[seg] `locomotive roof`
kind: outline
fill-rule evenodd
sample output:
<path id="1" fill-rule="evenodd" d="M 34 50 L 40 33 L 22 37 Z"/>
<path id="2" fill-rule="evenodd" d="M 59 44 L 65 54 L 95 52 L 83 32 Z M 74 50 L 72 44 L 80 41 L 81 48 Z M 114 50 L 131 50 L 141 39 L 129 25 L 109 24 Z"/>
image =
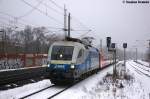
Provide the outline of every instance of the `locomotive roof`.
<path id="1" fill-rule="evenodd" d="M 98 49 L 89 44 L 84 42 L 81 40 L 80 39 L 67 37 L 66 40 L 69 41 L 77 42 L 82 44 L 86 46 L 84 47 L 87 48 L 87 47 L 92 49 L 96 49 L 94 50 L 98 51 Z"/>
<path id="2" fill-rule="evenodd" d="M 66 40 L 62 41 L 58 41 L 53 43 L 53 45 L 64 45 L 64 44 L 68 46 L 75 46 L 76 45 L 81 47 L 81 46 L 85 48 L 85 49 L 89 49 L 93 51 L 98 51 L 98 49 L 94 47 L 93 47 L 90 45 L 84 44 L 80 39 L 72 38 L 66 38 Z"/>
<path id="3" fill-rule="evenodd" d="M 60 45 L 73 46 L 77 46 L 75 45 L 79 46 L 83 46 L 84 48 L 84 45 L 82 43 L 70 41 L 56 41 L 58 42 L 54 42 L 53 45 Z"/>
<path id="4" fill-rule="evenodd" d="M 76 38 L 66 37 L 65 41 L 66 40 L 67 41 L 71 41 L 80 43 L 86 46 L 92 47 L 92 45 L 88 43 Z"/>

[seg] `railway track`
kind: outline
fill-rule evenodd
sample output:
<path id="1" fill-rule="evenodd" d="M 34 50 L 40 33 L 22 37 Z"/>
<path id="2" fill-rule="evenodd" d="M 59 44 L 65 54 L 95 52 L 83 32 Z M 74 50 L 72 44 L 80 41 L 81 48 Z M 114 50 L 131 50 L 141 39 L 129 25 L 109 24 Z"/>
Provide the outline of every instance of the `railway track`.
<path id="1" fill-rule="evenodd" d="M 136 62 L 135 60 L 134 62 L 144 66 L 148 68 L 150 68 L 150 67 L 138 61 Z"/>
<path id="2" fill-rule="evenodd" d="M 129 65 L 131 65 L 135 70 L 135 71 L 148 77 L 150 77 L 150 75 L 147 74 L 143 72 L 134 66 L 133 64 L 129 63 Z"/>
<path id="3" fill-rule="evenodd" d="M 20 98 L 20 99 L 24 99 L 33 95 L 41 92 L 45 90 L 55 86 L 56 85 L 51 85 L 53 86 L 49 86 L 40 90 L 37 91 L 29 94 L 25 96 L 21 97 Z"/>
<path id="4" fill-rule="evenodd" d="M 149 68 L 145 67 L 148 69 L 142 68 L 142 67 L 135 64 L 133 64 L 145 71 L 150 72 Z M 144 66 L 143 64 L 142 66 Z M 135 63 L 136 63 L 136 62 L 135 61 Z M 141 65 L 141 64 L 140 63 L 140 65 Z"/>
<path id="5" fill-rule="evenodd" d="M 19 99 L 26 99 L 26 98 L 32 98 L 33 97 L 34 98 L 34 96 L 38 95 L 37 96 L 43 93 L 45 93 L 45 91 L 48 91 L 49 92 L 49 96 L 45 97 L 46 99 L 51 99 L 56 96 L 73 86 L 76 84 L 69 85 L 63 88 L 61 88 L 55 85 L 53 85 L 42 89 L 32 93 L 29 94 L 27 95 L 22 97 L 19 97 Z M 55 91 L 54 90 L 55 90 Z M 57 91 L 56 91 L 57 90 Z M 53 91 L 53 92 L 52 91 Z M 52 93 L 51 92 L 52 92 Z"/>
<path id="6" fill-rule="evenodd" d="M 65 91 L 74 85 L 71 85 L 58 92 L 47 98 L 50 99 L 51 99 L 56 96 Z"/>

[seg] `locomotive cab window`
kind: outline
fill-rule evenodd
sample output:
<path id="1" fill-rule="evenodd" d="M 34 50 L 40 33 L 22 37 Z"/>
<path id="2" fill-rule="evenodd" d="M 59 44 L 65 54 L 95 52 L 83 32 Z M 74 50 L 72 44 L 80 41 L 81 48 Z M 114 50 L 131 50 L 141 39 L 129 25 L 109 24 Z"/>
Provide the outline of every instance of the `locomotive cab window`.
<path id="1" fill-rule="evenodd" d="M 74 47 L 72 46 L 53 46 L 51 55 L 51 59 L 54 60 L 72 60 L 72 58 Z"/>

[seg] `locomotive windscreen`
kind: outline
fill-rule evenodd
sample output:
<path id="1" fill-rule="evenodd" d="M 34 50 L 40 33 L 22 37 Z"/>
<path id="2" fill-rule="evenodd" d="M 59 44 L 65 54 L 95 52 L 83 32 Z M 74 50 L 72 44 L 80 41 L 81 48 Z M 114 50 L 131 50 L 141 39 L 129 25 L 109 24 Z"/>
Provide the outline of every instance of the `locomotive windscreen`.
<path id="1" fill-rule="evenodd" d="M 74 47 L 72 46 L 53 46 L 51 56 L 51 60 L 72 60 L 72 58 Z"/>

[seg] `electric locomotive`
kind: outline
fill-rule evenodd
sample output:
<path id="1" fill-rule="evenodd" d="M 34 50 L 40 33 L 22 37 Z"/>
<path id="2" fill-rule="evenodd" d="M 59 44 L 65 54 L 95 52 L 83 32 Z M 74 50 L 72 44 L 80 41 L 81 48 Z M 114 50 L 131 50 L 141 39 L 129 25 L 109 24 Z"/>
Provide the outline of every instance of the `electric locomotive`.
<path id="1" fill-rule="evenodd" d="M 77 81 L 82 78 L 86 75 L 93 72 L 97 72 L 100 68 L 100 54 L 98 50 L 90 45 L 85 43 L 82 41 L 78 39 L 72 38 L 67 38 L 67 40 L 54 42 L 50 47 L 49 49 L 48 56 L 48 67 L 49 77 L 52 83 L 56 84 L 59 83 L 63 82 L 67 82 L 71 83 Z"/>

